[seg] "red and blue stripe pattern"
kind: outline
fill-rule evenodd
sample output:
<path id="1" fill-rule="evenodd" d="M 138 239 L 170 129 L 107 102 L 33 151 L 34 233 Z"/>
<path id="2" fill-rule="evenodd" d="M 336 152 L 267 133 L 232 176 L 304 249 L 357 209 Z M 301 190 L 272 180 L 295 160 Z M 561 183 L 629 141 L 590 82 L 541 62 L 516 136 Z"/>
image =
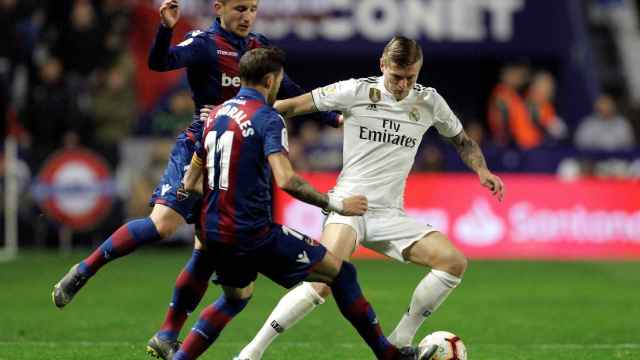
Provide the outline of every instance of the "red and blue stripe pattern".
<path id="1" fill-rule="evenodd" d="M 162 239 L 151 219 L 147 218 L 133 220 L 123 225 L 117 230 L 106 240 L 88 257 L 80 263 L 79 269 L 85 276 L 92 276 L 105 264 L 120 257 L 124 256 L 132 252 L 142 245 L 155 242 Z"/>
<path id="2" fill-rule="evenodd" d="M 223 294 L 218 300 L 203 311 L 199 319 L 175 356 L 173 360 L 193 360 L 200 356 L 216 340 L 224 328 L 237 314 L 243 310 L 249 301 L 249 299 L 232 299 L 228 298 Z"/>
<path id="3" fill-rule="evenodd" d="M 202 250 L 195 249 L 190 260 L 177 278 L 172 301 L 160 330 L 157 334 L 162 340 L 176 341 L 183 326 L 189 314 L 194 311 L 207 290 L 208 285 L 208 281 L 213 272 L 213 265 L 205 256 Z"/>
<path id="4" fill-rule="evenodd" d="M 400 355 L 398 349 L 389 342 L 383 333 L 374 311 L 370 304 L 364 297 L 357 281 L 356 269 L 353 265 L 347 262 L 343 262 L 340 271 L 330 286 L 336 302 L 342 314 L 354 327 L 372 350 L 378 359 L 391 360 L 396 358 Z"/>
<path id="5" fill-rule="evenodd" d="M 213 188 L 206 186 L 200 218 L 202 233 L 201 238 L 209 242 L 221 243 L 226 245 L 252 248 L 259 245 L 256 240 L 267 232 L 272 221 L 271 210 L 271 170 L 264 154 L 265 134 L 268 120 L 272 122 L 275 111 L 267 105 L 263 96 L 253 89 L 243 88 L 235 100 L 221 105 L 218 109 L 233 107 L 232 111 L 216 111 L 213 116 L 217 116 L 207 124 L 204 135 L 204 147 L 199 155 L 208 162 L 204 172 L 205 179 Z M 221 171 L 221 162 L 224 151 L 230 151 L 228 169 Z M 228 149 L 221 149 L 222 137 L 230 131 L 233 135 L 232 142 L 223 144 Z M 208 136 L 213 136 L 215 131 L 216 141 L 207 143 Z M 226 179 L 226 186 L 221 186 L 222 176 Z M 209 169 L 214 169 L 214 174 L 209 174 Z M 240 121 L 238 114 L 243 114 Z M 214 145 L 214 149 L 206 148 Z M 253 133 L 248 132 L 249 127 Z"/>

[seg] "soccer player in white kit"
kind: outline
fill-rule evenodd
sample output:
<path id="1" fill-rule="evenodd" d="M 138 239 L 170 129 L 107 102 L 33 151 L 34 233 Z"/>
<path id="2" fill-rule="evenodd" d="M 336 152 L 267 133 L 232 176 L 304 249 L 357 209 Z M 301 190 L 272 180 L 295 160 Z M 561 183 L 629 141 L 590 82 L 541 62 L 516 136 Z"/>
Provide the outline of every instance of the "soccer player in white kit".
<path id="1" fill-rule="evenodd" d="M 343 168 L 333 192 L 339 199 L 361 193 L 368 197 L 369 211 L 363 216 L 349 217 L 330 212 L 325 222 L 321 242 L 336 255 L 346 259 L 361 245 L 402 262 L 408 262 L 432 268 L 415 289 L 408 309 L 389 338 L 390 342 L 399 347 L 410 346 L 419 327 L 428 315 L 434 312 L 460 282 L 468 261 L 446 236 L 431 226 L 417 222 L 405 214 L 403 202 L 405 184 L 423 135 L 432 126 L 455 146 L 461 158 L 478 176 L 481 183 L 502 201 L 504 187 L 500 178 L 489 171 L 479 146 L 467 136 L 459 120 L 436 90 L 416 84 L 422 64 L 422 49 L 416 41 L 402 37 L 395 37 L 385 47 L 379 63 L 384 76 L 348 80 L 335 83 L 294 98 L 276 102 L 275 108 L 287 117 L 318 111 L 342 111 L 344 118 Z M 258 360 L 276 336 L 292 326 L 331 294 L 327 285 L 316 283 L 303 283 L 282 298 L 254 339 L 243 349 L 236 359 Z"/>

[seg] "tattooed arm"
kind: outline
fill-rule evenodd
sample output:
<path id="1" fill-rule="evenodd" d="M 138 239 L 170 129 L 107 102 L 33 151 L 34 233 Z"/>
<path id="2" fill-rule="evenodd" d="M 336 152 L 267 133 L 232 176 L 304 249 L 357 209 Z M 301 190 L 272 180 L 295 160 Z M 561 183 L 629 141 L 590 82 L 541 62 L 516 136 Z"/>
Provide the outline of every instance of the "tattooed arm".
<path id="1" fill-rule="evenodd" d="M 318 191 L 299 175 L 295 173 L 287 156 L 279 152 L 268 156 L 268 160 L 271 166 L 276 183 L 280 188 L 294 197 L 302 201 L 321 208 L 337 212 L 343 215 L 350 216 L 354 216 L 363 215 L 367 209 L 367 200 L 365 196 L 357 195 L 341 200 Z"/>
<path id="2" fill-rule="evenodd" d="M 496 195 L 501 202 L 504 195 L 504 185 L 501 179 L 497 176 L 491 173 L 487 167 L 485 159 L 479 146 L 475 141 L 468 136 L 463 129 L 458 135 L 447 139 L 453 144 L 464 163 L 471 169 L 478 174 L 481 184 L 489 189 L 495 197 Z"/>

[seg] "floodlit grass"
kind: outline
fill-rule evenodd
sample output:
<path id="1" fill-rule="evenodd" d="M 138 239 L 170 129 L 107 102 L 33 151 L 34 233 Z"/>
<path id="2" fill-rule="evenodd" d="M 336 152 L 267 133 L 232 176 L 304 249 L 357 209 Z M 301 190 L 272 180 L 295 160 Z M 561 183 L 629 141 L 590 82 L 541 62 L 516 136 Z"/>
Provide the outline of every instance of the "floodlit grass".
<path id="1" fill-rule="evenodd" d="M 463 337 L 472 360 L 519 359 L 640 359 L 640 263 L 594 263 L 500 262 L 472 261 L 464 281 L 443 306 L 425 323 L 415 341 L 434 330 L 449 330 Z M 77 253 L 70 257 L 60 257 L 56 253 L 26 252 L 13 262 L 0 264 L 0 360 L 31 359 L 65 360 L 76 359 L 145 359 L 145 343 L 160 324 L 170 300 L 175 277 L 190 255 L 190 249 L 177 249 L 162 251 L 145 249 L 133 255 L 107 265 L 62 312 L 51 303 L 51 286 L 85 253 Z M 333 301 L 328 301 L 294 328 L 276 340 L 263 359 L 372 359 L 373 355 L 338 311 Z M 386 261 L 356 261 L 360 281 L 386 332 L 390 332 L 407 306 L 414 287 L 426 272 L 422 268 Z M 254 335 L 285 290 L 260 277 L 252 303 L 225 330 L 203 359 L 231 359 Z M 220 293 L 219 288 L 211 286 L 202 304 L 211 303 Z M 201 310 L 201 305 L 188 321 L 189 328 Z"/>

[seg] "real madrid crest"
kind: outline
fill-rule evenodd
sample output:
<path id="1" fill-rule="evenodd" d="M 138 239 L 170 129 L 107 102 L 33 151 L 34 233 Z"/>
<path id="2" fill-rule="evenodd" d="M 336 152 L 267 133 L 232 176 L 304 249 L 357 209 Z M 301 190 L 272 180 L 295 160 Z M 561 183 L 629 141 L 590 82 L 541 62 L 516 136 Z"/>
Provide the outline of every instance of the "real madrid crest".
<path id="1" fill-rule="evenodd" d="M 374 87 L 371 87 L 369 93 L 370 100 L 374 103 L 376 103 L 380 101 L 381 99 L 381 94 L 380 90 Z"/>
<path id="2" fill-rule="evenodd" d="M 410 113 L 409 112 L 409 117 L 413 120 L 417 122 L 420 120 L 420 113 L 418 109 L 414 107 L 413 107 Z"/>

